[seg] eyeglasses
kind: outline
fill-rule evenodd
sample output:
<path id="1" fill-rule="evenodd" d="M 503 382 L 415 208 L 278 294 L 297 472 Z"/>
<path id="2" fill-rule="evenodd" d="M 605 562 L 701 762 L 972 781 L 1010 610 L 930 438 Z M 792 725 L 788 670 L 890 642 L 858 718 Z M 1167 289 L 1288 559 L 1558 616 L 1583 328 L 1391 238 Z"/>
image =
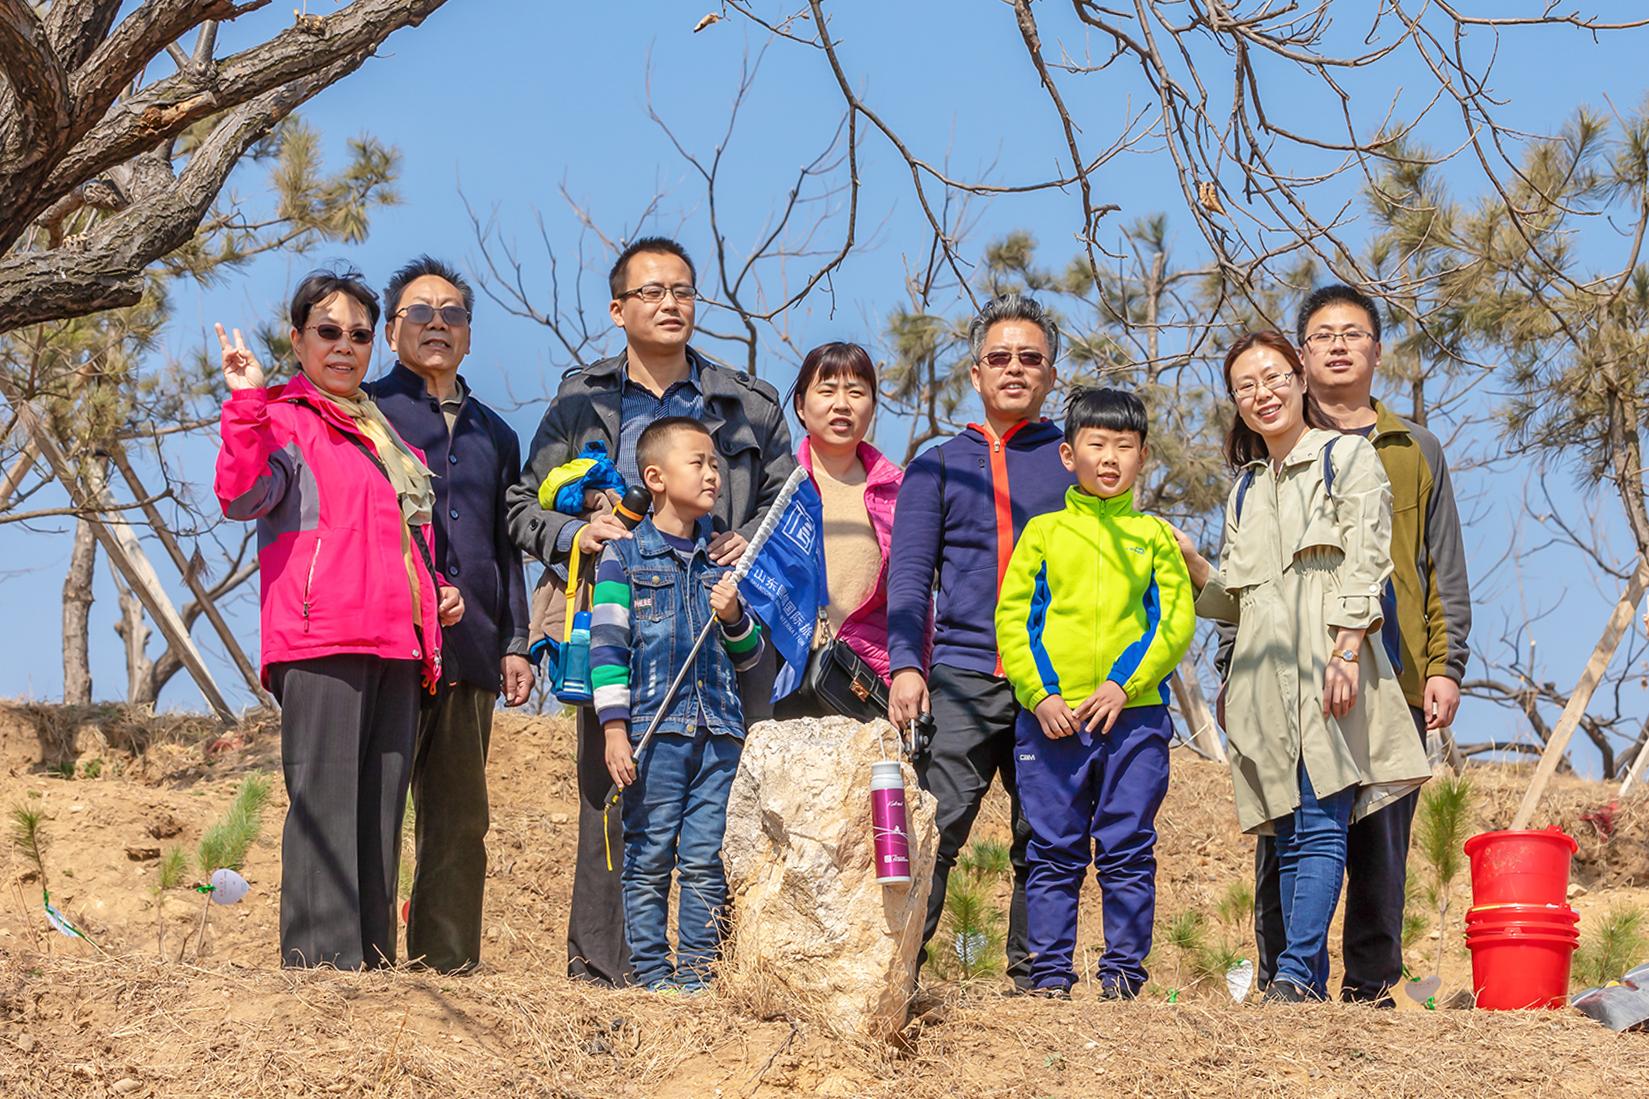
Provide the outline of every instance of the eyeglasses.
<path id="1" fill-rule="evenodd" d="M 1257 383 L 1253 380 L 1247 380 L 1233 389 L 1234 398 L 1243 403 L 1250 403 L 1255 400 L 1261 387 L 1275 394 L 1285 392 L 1293 383 L 1296 376 L 1292 373 L 1273 372 L 1263 376 Z"/>
<path id="2" fill-rule="evenodd" d="M 1347 348 L 1358 347 L 1373 339 L 1372 333 L 1359 329 L 1350 329 L 1339 332 L 1319 331 L 1306 336 L 1305 343 L 1314 350 L 1325 350 L 1330 347 L 1338 340 L 1343 340 Z"/>
<path id="3" fill-rule="evenodd" d="M 438 314 L 446 326 L 454 328 L 468 326 L 471 314 L 461 305 L 448 305 L 436 308 L 424 303 L 417 303 L 399 310 L 396 315 L 415 325 L 421 326 L 429 324 Z"/>
<path id="4" fill-rule="evenodd" d="M 334 324 L 324 323 L 305 327 L 305 330 L 313 331 L 326 343 L 335 343 L 346 335 L 344 328 Z M 374 331 L 369 328 L 354 328 L 347 331 L 349 342 L 358 346 L 368 346 L 374 341 Z"/>
<path id="5" fill-rule="evenodd" d="M 1034 350 L 1022 349 L 1017 352 L 1003 350 L 995 351 L 985 354 L 981 361 L 985 364 L 998 369 L 1006 368 L 1017 358 L 1020 365 L 1028 369 L 1037 369 L 1047 364 L 1048 360 L 1044 353 Z"/>
<path id="6" fill-rule="evenodd" d="M 635 297 L 647 304 L 660 304 L 668 293 L 677 303 L 690 303 L 696 300 L 699 296 L 695 286 L 688 284 L 679 284 L 667 287 L 657 283 L 649 283 L 639 287 L 624 291 L 616 295 L 617 300 L 623 300 L 630 297 Z"/>

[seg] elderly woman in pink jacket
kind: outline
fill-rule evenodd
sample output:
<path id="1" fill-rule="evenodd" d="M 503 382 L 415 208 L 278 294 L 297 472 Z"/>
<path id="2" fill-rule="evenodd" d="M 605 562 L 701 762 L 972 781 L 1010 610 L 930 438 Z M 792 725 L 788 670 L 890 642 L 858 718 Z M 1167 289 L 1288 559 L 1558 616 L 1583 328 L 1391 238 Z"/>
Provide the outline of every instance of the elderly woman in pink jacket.
<path id="1" fill-rule="evenodd" d="M 805 356 L 789 398 L 806 435 L 798 448 L 798 463 L 809 472 L 822 502 L 828 607 L 822 608 L 808 680 L 814 679 L 822 651 L 835 639 L 845 646 L 879 679 L 880 709 L 885 714 L 885 691 L 889 673 L 887 625 L 887 563 L 896 501 L 904 470 L 864 440 L 876 409 L 878 391 L 875 367 L 865 349 L 854 343 L 834 342 L 816 347 Z M 837 711 L 805 681 L 801 688 L 775 703 L 775 719 L 825 715 Z M 867 711 L 878 708 L 867 698 Z"/>
<path id="2" fill-rule="evenodd" d="M 223 406 L 215 490 L 227 518 L 258 522 L 262 680 L 280 702 L 282 767 L 290 804 L 283 831 L 280 942 L 283 965 L 349 968 L 391 964 L 397 947 L 394 905 L 401 828 L 422 685 L 432 687 L 440 674 L 440 627 L 458 621 L 464 609 L 457 588 L 439 586 L 432 563 L 430 514 L 435 496 L 422 454 L 404 442 L 359 388 L 370 362 L 379 310 L 377 297 L 356 272 L 314 272 L 299 285 L 290 304 L 290 340 L 301 370 L 286 384 L 266 386 L 264 373 L 236 329 L 232 339 L 217 325 L 229 398 Z"/>

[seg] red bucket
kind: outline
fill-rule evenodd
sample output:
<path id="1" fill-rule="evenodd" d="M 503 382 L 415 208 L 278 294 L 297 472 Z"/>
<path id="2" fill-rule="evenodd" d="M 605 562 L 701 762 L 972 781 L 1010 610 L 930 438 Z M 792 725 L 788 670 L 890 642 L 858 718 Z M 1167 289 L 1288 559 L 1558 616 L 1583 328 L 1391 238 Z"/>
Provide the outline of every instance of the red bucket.
<path id="1" fill-rule="evenodd" d="M 1467 944 L 1472 956 L 1473 986 L 1477 996 L 1476 1007 L 1489 1010 L 1546 1009 L 1560 1008 L 1566 1005 L 1573 953 L 1578 943 L 1578 931 L 1562 932 L 1535 927 L 1527 928 L 1509 927 L 1467 932 Z"/>
<path id="2" fill-rule="evenodd" d="M 1502 904 L 1540 905 L 1565 905 L 1571 857 L 1578 849 L 1577 841 L 1557 828 L 1488 832 L 1471 837 L 1463 847 L 1470 860 L 1474 905 L 1479 907 Z"/>

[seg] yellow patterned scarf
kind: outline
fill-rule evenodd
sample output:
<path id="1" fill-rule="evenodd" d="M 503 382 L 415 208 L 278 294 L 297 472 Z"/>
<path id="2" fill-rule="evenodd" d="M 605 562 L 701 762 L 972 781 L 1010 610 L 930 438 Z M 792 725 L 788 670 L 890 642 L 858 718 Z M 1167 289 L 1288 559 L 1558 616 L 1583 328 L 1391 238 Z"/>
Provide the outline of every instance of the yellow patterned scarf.
<path id="1" fill-rule="evenodd" d="M 349 416 L 371 441 L 396 491 L 404 519 L 409 525 L 420 526 L 431 522 L 435 498 L 431 470 L 411 449 L 393 428 L 373 401 L 360 390 L 351 397 L 323 394 Z"/>

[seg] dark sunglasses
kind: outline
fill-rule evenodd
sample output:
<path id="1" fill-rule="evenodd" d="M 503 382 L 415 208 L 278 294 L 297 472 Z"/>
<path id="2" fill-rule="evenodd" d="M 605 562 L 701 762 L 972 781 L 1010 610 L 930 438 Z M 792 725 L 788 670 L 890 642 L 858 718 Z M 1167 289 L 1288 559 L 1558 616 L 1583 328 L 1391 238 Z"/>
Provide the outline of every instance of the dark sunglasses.
<path id="1" fill-rule="evenodd" d="M 436 308 L 424 303 L 417 303 L 399 310 L 397 314 L 408 322 L 420 326 L 429 324 L 437 314 L 448 327 L 462 327 L 468 325 L 470 318 L 470 312 L 460 305 L 449 305 Z"/>
<path id="2" fill-rule="evenodd" d="M 309 326 L 305 329 L 314 331 L 324 342 L 335 343 L 344 337 L 346 333 L 342 327 L 328 323 Z M 354 328 L 348 330 L 347 335 L 351 343 L 360 346 L 369 346 L 374 341 L 374 331 L 369 328 Z"/>
<path id="3" fill-rule="evenodd" d="M 1032 350 L 1020 350 L 1017 354 L 1018 362 L 1024 367 L 1033 369 L 1041 367 L 1046 364 L 1048 358 L 1040 352 Z M 989 353 L 983 356 L 983 362 L 990 366 L 997 368 L 1005 368 L 1014 361 L 1015 353 L 1010 351 L 1001 350 Z"/>

